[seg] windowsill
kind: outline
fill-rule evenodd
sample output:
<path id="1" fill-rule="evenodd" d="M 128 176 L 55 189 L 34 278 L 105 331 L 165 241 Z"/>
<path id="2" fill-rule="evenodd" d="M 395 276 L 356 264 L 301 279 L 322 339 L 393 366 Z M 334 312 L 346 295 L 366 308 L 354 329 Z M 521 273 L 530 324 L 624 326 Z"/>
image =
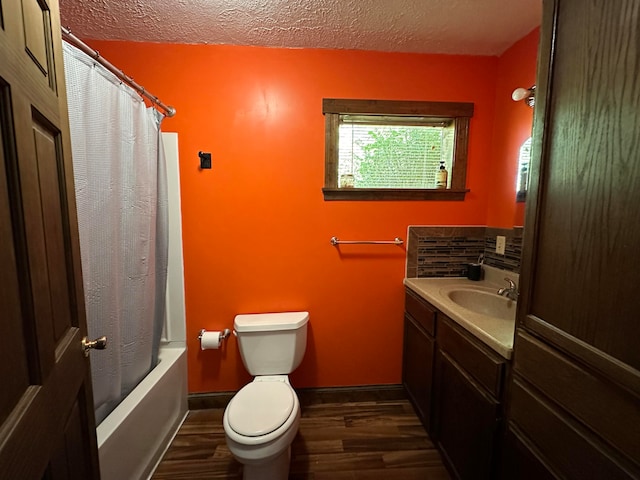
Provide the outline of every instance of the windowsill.
<path id="1" fill-rule="evenodd" d="M 463 201 L 469 189 L 456 190 L 450 189 L 376 189 L 354 188 L 328 188 L 326 187 L 322 189 L 325 201 L 358 201 L 401 200 L 453 201 Z"/>

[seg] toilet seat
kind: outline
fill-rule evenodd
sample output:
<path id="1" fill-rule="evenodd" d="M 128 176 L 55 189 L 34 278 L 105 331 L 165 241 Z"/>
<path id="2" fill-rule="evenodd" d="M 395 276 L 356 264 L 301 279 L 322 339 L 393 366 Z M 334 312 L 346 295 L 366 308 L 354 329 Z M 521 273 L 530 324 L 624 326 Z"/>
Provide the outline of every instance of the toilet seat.
<path id="1" fill-rule="evenodd" d="M 266 381 L 258 382 L 254 381 L 242 388 L 233 398 L 227 407 L 228 421 L 229 425 L 233 431 L 240 435 L 248 437 L 257 437 L 266 435 L 278 429 L 287 421 L 294 409 L 294 401 L 295 393 L 288 383 L 276 381 Z"/>

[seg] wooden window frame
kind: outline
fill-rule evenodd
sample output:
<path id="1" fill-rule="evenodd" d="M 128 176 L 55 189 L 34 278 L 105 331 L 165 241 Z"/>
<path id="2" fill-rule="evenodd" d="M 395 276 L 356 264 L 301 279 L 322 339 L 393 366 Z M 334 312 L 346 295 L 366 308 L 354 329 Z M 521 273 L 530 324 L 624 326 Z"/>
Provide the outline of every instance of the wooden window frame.
<path id="1" fill-rule="evenodd" d="M 463 201 L 468 190 L 466 186 L 466 173 L 468 149 L 469 123 L 474 111 L 474 103 L 450 102 L 369 100 L 340 99 L 324 98 L 323 103 L 323 114 L 325 118 L 325 175 L 323 193 L 325 200 L 443 200 Z M 374 115 L 424 117 L 436 120 L 449 120 L 453 122 L 455 130 L 454 151 L 451 176 L 451 188 L 445 189 L 338 188 L 338 132 L 340 115 Z"/>

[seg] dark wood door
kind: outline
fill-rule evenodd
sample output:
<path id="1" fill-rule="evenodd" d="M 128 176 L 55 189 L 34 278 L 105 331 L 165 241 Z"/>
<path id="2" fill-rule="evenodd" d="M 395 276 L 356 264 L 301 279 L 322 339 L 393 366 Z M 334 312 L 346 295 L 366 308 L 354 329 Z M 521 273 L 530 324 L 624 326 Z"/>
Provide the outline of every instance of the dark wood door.
<path id="1" fill-rule="evenodd" d="M 99 478 L 89 362 L 84 356 L 80 342 L 86 331 L 66 102 L 57 0 L 6 0 L 0 2 L 0 380 L 0 478 L 21 480 Z"/>
<path id="2" fill-rule="evenodd" d="M 529 450 L 521 458 L 536 458 L 535 462 L 562 478 L 640 478 L 640 294 L 640 252 L 640 81 L 640 3 L 636 0 L 607 1 L 545 0 L 542 26 L 533 139 L 532 172 L 528 201 L 517 332 L 514 351 L 514 372 L 509 391 L 509 436 L 516 451 Z M 598 477 L 598 472 L 607 472 L 606 477 Z"/>

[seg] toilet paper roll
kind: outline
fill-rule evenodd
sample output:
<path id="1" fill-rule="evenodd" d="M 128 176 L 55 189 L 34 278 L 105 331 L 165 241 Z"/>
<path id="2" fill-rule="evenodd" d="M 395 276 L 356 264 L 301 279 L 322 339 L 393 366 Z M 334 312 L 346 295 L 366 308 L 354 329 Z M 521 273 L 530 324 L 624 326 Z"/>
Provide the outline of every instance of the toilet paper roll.
<path id="1" fill-rule="evenodd" d="M 201 350 L 214 349 L 219 349 L 222 342 L 222 333 L 219 331 L 206 331 L 201 334 L 200 342 L 201 342 Z"/>

